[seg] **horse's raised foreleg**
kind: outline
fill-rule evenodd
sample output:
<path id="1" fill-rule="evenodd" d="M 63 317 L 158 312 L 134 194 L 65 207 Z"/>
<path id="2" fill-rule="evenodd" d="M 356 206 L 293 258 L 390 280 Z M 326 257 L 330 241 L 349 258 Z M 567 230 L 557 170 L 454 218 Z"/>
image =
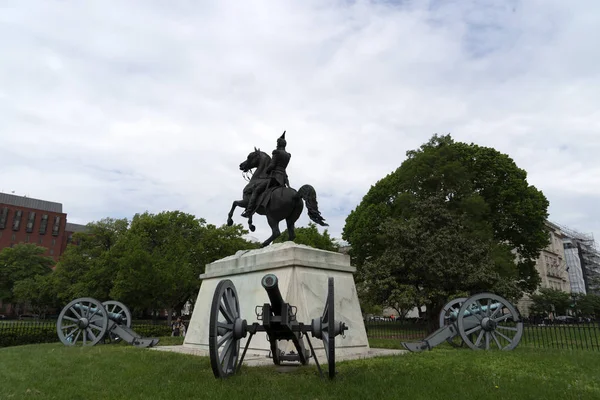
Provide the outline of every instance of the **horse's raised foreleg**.
<path id="1" fill-rule="evenodd" d="M 246 208 L 246 207 L 248 203 L 248 199 L 242 199 L 244 200 L 239 200 L 233 201 L 231 209 L 228 215 L 227 223 L 228 227 L 233 225 L 233 221 L 232 217 L 235 209 L 237 208 L 235 207 L 241 207 Z"/>
<path id="2" fill-rule="evenodd" d="M 268 223 L 272 230 L 272 234 L 266 241 L 262 243 L 261 247 L 265 247 L 269 245 L 270 243 L 281 235 L 281 233 L 279 229 L 279 221 L 275 219 L 267 214 L 267 219 Z"/>

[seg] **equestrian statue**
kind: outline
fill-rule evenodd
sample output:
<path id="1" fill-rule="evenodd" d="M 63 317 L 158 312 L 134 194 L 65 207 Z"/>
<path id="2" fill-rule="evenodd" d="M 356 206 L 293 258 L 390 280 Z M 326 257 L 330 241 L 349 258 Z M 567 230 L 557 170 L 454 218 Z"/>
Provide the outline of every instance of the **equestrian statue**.
<path id="1" fill-rule="evenodd" d="M 253 152 L 249 153 L 246 160 L 240 164 L 239 169 L 246 173 L 256 168 L 249 181 L 243 190 L 243 199 L 234 201 L 228 216 L 227 223 L 230 227 L 233 223 L 232 215 L 236 207 L 244 207 L 245 209 L 241 216 L 248 218 L 249 230 L 254 231 L 255 227 L 252 223 L 252 218 L 255 213 L 266 216 L 268 223 L 272 230 L 271 236 L 262 243 L 262 247 L 268 246 L 271 242 L 281 235 L 279 228 L 280 221 L 285 220 L 287 225 L 289 240 L 293 241 L 295 238 L 294 225 L 303 211 L 305 202 L 310 220 L 322 226 L 328 226 L 318 209 L 315 189 L 310 185 L 306 184 L 300 187 L 297 191 L 290 186 L 286 170 L 292 155 L 286 151 L 285 131 L 277 140 L 277 147 L 272 153 L 272 158 L 266 153 L 255 147 Z"/>

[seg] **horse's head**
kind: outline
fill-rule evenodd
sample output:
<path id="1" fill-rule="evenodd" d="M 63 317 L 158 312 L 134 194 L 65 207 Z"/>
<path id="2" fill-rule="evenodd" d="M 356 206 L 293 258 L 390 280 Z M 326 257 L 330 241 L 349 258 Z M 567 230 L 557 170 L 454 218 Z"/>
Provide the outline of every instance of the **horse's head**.
<path id="1" fill-rule="evenodd" d="M 263 158 L 263 154 L 265 154 L 255 147 L 253 152 L 249 153 L 246 160 L 239 165 L 240 170 L 244 172 L 248 172 L 251 168 L 258 168 L 261 163 L 261 159 Z"/>

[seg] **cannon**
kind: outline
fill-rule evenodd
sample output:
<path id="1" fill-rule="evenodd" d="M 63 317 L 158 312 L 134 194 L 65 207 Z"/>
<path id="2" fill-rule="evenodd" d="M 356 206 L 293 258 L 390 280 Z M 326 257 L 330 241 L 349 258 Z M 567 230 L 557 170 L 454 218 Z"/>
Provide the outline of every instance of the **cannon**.
<path id="1" fill-rule="evenodd" d="M 335 337 L 345 332 L 348 328 L 345 323 L 334 320 L 334 278 L 328 278 L 328 289 L 326 301 L 322 315 L 311 320 L 311 324 L 305 324 L 296 320 L 297 308 L 284 301 L 278 286 L 278 277 L 273 274 L 265 274 L 260 283 L 266 291 L 270 302 L 255 307 L 256 318 L 263 323 L 254 322 L 250 326 L 246 320 L 241 318 L 238 294 L 233 282 L 229 279 L 221 280 L 215 290 L 211 306 L 209 332 L 209 351 L 212 370 L 216 378 L 226 378 L 240 371 L 247 350 L 253 336 L 258 332 L 265 332 L 270 345 L 270 354 L 275 365 L 280 365 L 283 361 L 300 363 L 305 366 L 313 356 L 320 376 L 324 377 L 308 333 L 323 342 L 328 363 L 328 376 L 331 380 L 336 376 L 335 361 Z M 280 351 L 277 344 L 278 340 L 292 341 L 297 351 L 286 354 Z M 245 337 L 250 334 L 240 358 L 240 340 Z M 303 338 L 306 338 L 310 351 L 304 345 Z"/>
<path id="2" fill-rule="evenodd" d="M 156 338 L 143 338 L 131 329 L 131 313 L 125 305 L 117 301 L 106 301 L 102 303 L 92 298 L 79 298 L 72 301 L 63 308 L 57 320 L 57 331 L 60 341 L 67 346 L 74 346 L 79 343 L 85 346 L 93 346 L 101 341 L 105 343 L 107 339 L 113 342 L 118 342 L 122 340 L 137 347 L 152 347 L 160 341 Z"/>
<path id="3" fill-rule="evenodd" d="M 481 293 L 468 298 L 458 298 L 451 301 L 444 306 L 439 315 L 440 328 L 420 342 L 403 342 L 402 344 L 408 351 L 415 352 L 429 350 L 446 341 L 454 347 L 464 347 L 465 345 L 474 350 L 513 350 L 519 343 L 523 333 L 523 323 L 515 307 L 503 297 L 490 293 Z"/>

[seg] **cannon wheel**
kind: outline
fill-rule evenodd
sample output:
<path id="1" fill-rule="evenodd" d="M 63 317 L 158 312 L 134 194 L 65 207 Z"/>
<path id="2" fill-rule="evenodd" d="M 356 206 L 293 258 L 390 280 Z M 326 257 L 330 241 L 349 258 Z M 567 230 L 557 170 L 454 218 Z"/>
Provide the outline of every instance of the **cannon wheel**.
<path id="1" fill-rule="evenodd" d="M 91 298 L 79 298 L 72 301 L 65 306 L 59 315 L 57 322 L 57 331 L 60 341 L 67 346 L 74 346 L 78 344 L 78 340 L 84 346 L 93 346 L 103 339 L 106 333 L 108 325 L 108 318 L 104 307 L 98 300 Z M 87 310 L 82 310 L 82 308 L 87 308 Z M 91 311 L 92 307 L 96 311 Z"/>
<path id="2" fill-rule="evenodd" d="M 464 297 L 460 297 L 452 300 L 445 305 L 442 309 L 439 316 L 439 322 L 440 328 L 457 322 L 453 317 L 453 314 L 458 316 L 458 312 L 463 303 L 468 299 Z M 464 341 L 460 335 L 456 335 L 452 337 L 447 339 L 447 342 L 455 348 L 464 347 Z"/>
<path id="3" fill-rule="evenodd" d="M 240 346 L 240 339 L 246 336 L 247 332 L 247 326 L 246 321 L 240 318 L 240 310 L 238 294 L 232 281 L 228 279 L 220 281 L 215 290 L 211 307 L 209 333 L 209 351 L 212 369 L 216 378 L 225 378 L 234 374 L 236 370 Z M 222 348 L 221 352 L 218 351 Z"/>
<path id="4" fill-rule="evenodd" d="M 490 293 L 481 293 L 467 299 L 462 305 L 459 311 L 459 316 L 457 322 L 459 333 L 463 340 L 471 349 L 478 350 L 490 350 L 491 347 L 496 347 L 501 350 L 512 350 L 517 346 L 521 339 L 523 332 L 523 323 L 520 319 L 520 315 L 512 304 L 500 296 Z M 499 303 L 501 306 L 492 311 L 489 307 L 481 314 L 475 316 L 479 320 L 477 326 L 466 331 L 465 326 L 465 312 L 469 310 L 477 309 L 483 306 L 488 306 L 494 303 Z"/>
<path id="5" fill-rule="evenodd" d="M 334 299 L 334 280 L 331 276 L 328 280 L 328 292 L 325 307 L 321 319 L 321 338 L 323 342 L 328 362 L 328 374 L 329 378 L 334 378 L 336 374 L 335 363 L 335 338 L 336 334 L 335 329 L 335 321 L 334 316 L 335 312 Z"/>
<path id="6" fill-rule="evenodd" d="M 123 324 L 130 328 L 132 323 L 132 317 L 130 311 L 123 303 L 113 300 L 109 300 L 102 303 L 108 313 L 113 313 L 122 315 L 122 324 Z M 122 340 L 119 336 L 111 332 L 110 332 L 108 336 L 112 342 L 117 343 Z"/>

